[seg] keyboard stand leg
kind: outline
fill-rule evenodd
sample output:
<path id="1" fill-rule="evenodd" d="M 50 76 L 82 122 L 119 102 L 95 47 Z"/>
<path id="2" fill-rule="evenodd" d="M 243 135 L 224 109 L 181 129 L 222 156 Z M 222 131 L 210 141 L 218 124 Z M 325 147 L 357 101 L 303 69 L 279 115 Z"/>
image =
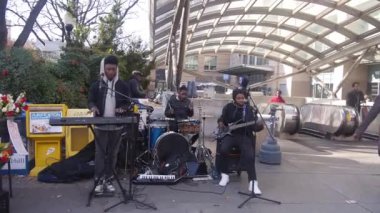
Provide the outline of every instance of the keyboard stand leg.
<path id="1" fill-rule="evenodd" d="M 127 154 L 128 152 L 131 160 L 131 166 L 130 173 L 128 195 L 122 187 L 120 181 L 116 175 L 116 171 L 113 171 L 118 183 L 120 188 L 122 191 L 124 200 L 121 201 L 105 209 L 104 212 L 107 212 L 115 207 L 120 205 L 122 204 L 126 204 L 129 202 L 134 202 L 139 204 L 145 207 L 155 210 L 158 210 L 155 206 L 139 201 L 134 198 L 133 189 L 133 185 L 132 187 L 133 181 L 134 172 L 135 164 L 135 149 L 134 145 L 137 139 L 137 133 L 136 135 L 138 125 L 133 124 L 130 129 L 131 131 L 131 136 L 127 144 Z"/>
<path id="2" fill-rule="evenodd" d="M 102 181 L 102 178 L 100 177 L 94 181 L 94 185 L 91 190 L 89 194 L 87 204 L 86 206 L 89 207 L 91 204 L 92 198 L 93 198 L 95 193 L 95 189 L 99 182 L 100 181 Z M 111 158 L 110 158 L 109 154 L 113 152 L 113 150 L 108 150 L 107 148 L 107 151 L 101 148 L 100 150 L 104 153 L 104 166 L 109 165 L 108 162 Z M 117 174 L 114 168 L 113 169 L 112 171 L 115 178 L 119 187 L 122 192 L 124 198 L 126 198 L 126 191 L 122 186 Z M 98 143 L 97 136 L 92 126 L 90 125 L 88 125 L 91 130 L 93 133 L 95 139 L 95 143 Z M 100 174 L 104 175 L 105 171 L 105 166 Z M 99 146 L 97 147 L 102 147 L 100 146 Z"/>
<path id="3" fill-rule="evenodd" d="M 86 206 L 89 207 L 90 207 L 92 199 L 94 195 L 94 192 L 95 188 L 98 184 L 101 179 L 98 179 L 94 181 L 94 184 L 89 194 L 88 199 Z"/>

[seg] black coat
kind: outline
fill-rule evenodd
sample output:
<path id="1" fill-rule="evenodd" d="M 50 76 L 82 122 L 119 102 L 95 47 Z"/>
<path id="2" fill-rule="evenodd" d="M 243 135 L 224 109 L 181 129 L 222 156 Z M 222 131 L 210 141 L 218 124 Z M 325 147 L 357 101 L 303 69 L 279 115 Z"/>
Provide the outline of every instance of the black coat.
<path id="1" fill-rule="evenodd" d="M 181 101 L 177 99 L 176 95 L 172 95 L 169 100 L 166 106 L 165 112 L 165 116 L 167 117 L 174 118 L 178 120 L 183 119 L 188 119 L 188 117 L 192 117 L 194 113 L 193 109 L 189 109 L 191 108 L 189 107 L 191 102 L 190 99 L 186 98 L 186 99 Z M 175 114 L 171 114 L 170 112 L 170 109 L 173 109 L 174 113 Z"/>
<path id="2" fill-rule="evenodd" d="M 95 106 L 97 107 L 100 113 L 100 115 L 94 115 L 97 116 L 102 117 L 104 113 L 105 103 L 106 94 L 107 90 L 107 85 L 103 80 L 102 87 L 100 87 L 100 80 L 98 80 L 91 85 L 88 98 L 88 105 L 89 109 L 90 109 Z M 128 109 L 130 105 L 130 100 L 127 98 L 122 96 L 121 94 L 128 96 L 129 96 L 129 92 L 128 85 L 124 82 L 120 80 L 118 80 L 115 84 L 115 90 L 116 108 L 121 108 Z"/>
<path id="3" fill-rule="evenodd" d="M 132 77 L 128 82 L 129 90 L 131 98 L 145 98 L 145 93 L 140 83 L 136 78 Z"/>
<path id="4" fill-rule="evenodd" d="M 352 90 L 347 94 L 346 103 L 347 106 L 350 106 L 354 108 L 360 113 L 360 105 L 361 101 L 364 101 L 364 93 L 362 91 L 358 90 Z"/>
<path id="5" fill-rule="evenodd" d="M 227 126 L 232 123 L 234 123 L 238 124 L 245 123 L 253 121 L 258 121 L 256 111 L 252 106 L 246 105 L 243 107 L 238 106 L 234 103 L 228 103 L 228 104 L 224 106 L 222 113 L 221 119 L 223 122 L 225 126 Z M 262 129 L 258 124 L 256 125 L 252 125 L 240 128 L 233 131 L 232 130 L 232 134 L 244 135 L 251 136 L 253 135 L 253 131 L 259 131 Z M 242 112 L 245 111 L 245 113 Z"/>

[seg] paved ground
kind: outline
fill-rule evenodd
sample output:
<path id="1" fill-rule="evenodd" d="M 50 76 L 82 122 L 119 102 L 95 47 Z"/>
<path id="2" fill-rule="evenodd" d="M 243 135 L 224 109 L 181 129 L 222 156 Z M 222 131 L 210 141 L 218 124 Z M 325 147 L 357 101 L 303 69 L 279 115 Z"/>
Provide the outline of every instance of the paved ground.
<path id="1" fill-rule="evenodd" d="M 247 181 L 245 173 L 242 177 L 232 176 L 232 181 L 225 190 L 212 181 L 190 182 L 181 183 L 170 188 L 166 186 L 138 186 L 136 199 L 156 205 L 159 211 L 144 210 L 141 206 L 131 203 L 120 205 L 109 212 L 162 212 L 169 213 L 173 212 L 199 213 L 234 212 L 307 213 L 330 213 L 336 212 L 357 213 L 380 212 L 380 159 L 377 154 L 376 143 L 370 142 L 328 141 L 303 135 L 298 135 L 291 138 L 279 140 L 283 155 L 282 164 L 277 166 L 256 163 L 259 180 L 259 185 L 263 192 L 263 196 L 281 201 L 280 205 L 256 199 L 251 201 L 241 209 L 237 210 L 237 205 L 243 201 L 245 197 L 237 194 L 239 190 L 247 191 Z M 93 181 L 84 181 L 71 184 L 46 184 L 37 182 L 35 178 L 25 177 L 14 177 L 14 196 L 11 200 L 11 213 L 36 213 L 66 213 L 70 212 L 91 213 L 103 212 L 105 208 L 120 201 L 120 195 L 112 198 L 95 198 L 90 208 L 85 206 L 88 193 Z M 200 192 L 187 192 L 179 190 L 188 190 Z M 128 182 L 124 181 L 125 187 Z M 7 180 L 3 180 L 5 185 Z"/>

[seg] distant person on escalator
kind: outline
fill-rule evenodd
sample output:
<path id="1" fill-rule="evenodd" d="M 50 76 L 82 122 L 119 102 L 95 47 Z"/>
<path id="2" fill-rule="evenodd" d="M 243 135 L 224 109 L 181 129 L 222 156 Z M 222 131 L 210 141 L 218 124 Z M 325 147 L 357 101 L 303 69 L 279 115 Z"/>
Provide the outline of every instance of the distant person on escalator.
<path id="1" fill-rule="evenodd" d="M 361 105 L 360 107 L 361 102 L 365 101 L 364 97 L 364 93 L 360 90 L 359 89 L 359 84 L 358 82 L 354 82 L 352 85 L 352 89 L 353 88 L 347 95 L 346 100 L 346 105 L 349 106 L 350 106 L 356 109 L 358 113 L 360 113 Z"/>
<path id="2" fill-rule="evenodd" d="M 277 91 L 276 89 L 276 96 L 272 97 L 272 100 L 271 98 L 270 103 L 285 103 L 285 101 L 282 97 L 282 91 L 278 89 Z"/>

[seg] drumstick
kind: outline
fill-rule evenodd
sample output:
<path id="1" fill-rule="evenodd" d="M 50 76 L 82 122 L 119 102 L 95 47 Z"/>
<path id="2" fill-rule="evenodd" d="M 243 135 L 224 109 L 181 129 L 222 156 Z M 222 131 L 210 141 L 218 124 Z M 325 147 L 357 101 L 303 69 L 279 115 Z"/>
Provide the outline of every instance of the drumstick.
<path id="1" fill-rule="evenodd" d="M 171 111 L 173 111 L 174 114 L 174 110 L 169 102 L 168 103 L 169 107 Z"/>

